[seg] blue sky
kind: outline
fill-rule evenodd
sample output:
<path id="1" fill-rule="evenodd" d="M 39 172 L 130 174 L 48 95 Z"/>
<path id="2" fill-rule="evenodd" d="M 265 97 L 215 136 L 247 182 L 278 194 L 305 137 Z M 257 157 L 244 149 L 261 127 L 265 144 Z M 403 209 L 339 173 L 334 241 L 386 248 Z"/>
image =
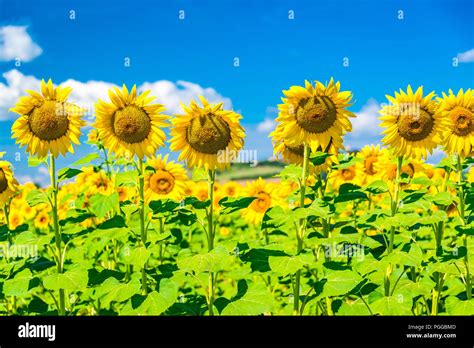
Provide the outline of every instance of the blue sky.
<path id="1" fill-rule="evenodd" d="M 142 85 L 148 82 L 163 103 L 172 111 L 177 110 L 177 99 L 190 99 L 201 92 L 216 101 L 223 100 L 243 115 L 248 135 L 246 146 L 258 150 L 261 159 L 271 157 L 271 144 L 267 137 L 282 90 L 303 83 L 305 79 L 326 81 L 332 76 L 341 82 L 343 88 L 354 92 L 354 104 L 351 109 L 361 117 L 354 122 L 354 133 L 345 139 L 351 148 L 379 140 L 376 115 L 379 103 L 385 102 L 385 95 L 410 84 L 440 93 L 450 88 L 454 89 L 474 87 L 474 2 L 470 0 L 365 1 L 255 0 L 146 1 L 78 0 L 12 1 L 0 0 L 0 151 L 7 151 L 7 158 L 12 160 L 18 149 L 8 137 L 15 115 L 7 112 L 23 89 L 34 87 L 38 79 L 51 77 L 56 84 L 70 80 L 73 87 L 77 85 L 76 100 L 92 104 L 95 90 L 101 97 L 110 84 Z M 41 175 L 26 167 L 25 160 L 13 164 L 22 175 Z M 86 144 L 78 150 L 79 156 L 91 150 Z M 22 56 L 21 66 L 15 66 L 17 56 Z M 130 58 L 130 67 L 123 66 L 126 58 Z M 349 59 L 349 67 L 343 66 L 344 57 Z M 239 58 L 240 67 L 234 66 L 234 58 Z M 178 19 L 181 9 L 185 16 L 184 20 Z M 452 66 L 455 57 L 459 60 L 458 66 Z M 70 19 L 71 11 L 75 11 L 75 19 Z"/>

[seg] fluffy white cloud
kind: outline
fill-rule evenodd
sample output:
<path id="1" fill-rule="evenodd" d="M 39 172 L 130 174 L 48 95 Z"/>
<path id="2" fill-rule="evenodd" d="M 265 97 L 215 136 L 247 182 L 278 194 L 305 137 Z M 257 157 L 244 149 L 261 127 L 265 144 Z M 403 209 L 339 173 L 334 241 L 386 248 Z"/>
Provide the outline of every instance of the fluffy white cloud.
<path id="1" fill-rule="evenodd" d="M 474 48 L 469 50 L 458 54 L 457 57 L 460 63 L 461 62 L 466 63 L 470 62 L 474 62 Z"/>
<path id="2" fill-rule="evenodd" d="M 366 144 L 372 143 L 376 143 L 380 141 L 382 128 L 379 125 L 379 115 L 380 105 L 376 100 L 371 98 L 361 109 L 359 112 L 356 112 L 356 118 L 351 119 L 353 126 L 353 130 L 345 136 L 345 143 L 347 148 L 356 149 Z"/>
<path id="3" fill-rule="evenodd" d="M 268 106 L 266 109 L 265 117 L 263 121 L 257 124 L 256 129 L 258 133 L 269 133 L 275 129 L 276 125 L 275 119 L 277 114 L 278 114 L 278 108 L 272 106 Z"/>
<path id="4" fill-rule="evenodd" d="M 264 120 L 257 125 L 257 131 L 260 133 L 269 133 L 275 129 L 276 125 L 275 119 L 267 117 Z"/>
<path id="5" fill-rule="evenodd" d="M 228 98 L 224 97 L 212 88 L 204 88 L 197 84 L 184 81 L 179 81 L 175 83 L 165 80 L 160 80 L 155 82 L 146 82 L 137 88 L 139 91 L 150 90 L 152 95 L 157 97 L 156 102 L 163 104 L 166 108 L 168 113 L 175 113 L 179 114 L 183 112 L 180 103 L 184 103 L 186 105 L 193 99 L 198 102 L 198 96 L 202 95 L 211 103 L 223 102 L 225 109 L 232 109 L 232 101 Z"/>
<path id="6" fill-rule="evenodd" d="M 2 74 L 6 82 L 7 83 L 0 83 L 0 121 L 15 118 L 14 114 L 8 112 L 8 109 L 14 106 L 18 98 L 22 95 L 24 95 L 25 91 L 30 89 L 34 90 L 38 90 L 40 85 L 40 81 L 33 76 L 26 76 L 17 70 L 11 70 Z"/>
<path id="7" fill-rule="evenodd" d="M 2 26 L 0 29 L 0 61 L 8 61 L 20 58 L 21 61 L 28 62 L 39 56 L 42 52 L 42 48 L 35 43 L 27 32 L 27 26 Z"/>
<path id="8" fill-rule="evenodd" d="M 42 187 L 46 187 L 49 183 L 49 175 L 48 170 L 44 167 L 38 167 L 36 171 L 34 171 L 34 168 L 29 168 L 29 174 L 21 175 L 17 175 L 16 177 L 20 184 L 24 184 L 30 182 L 38 184 Z"/>
<path id="9" fill-rule="evenodd" d="M 193 99 L 197 101 L 200 94 L 212 103 L 223 102 L 226 108 L 232 108 L 232 103 L 230 99 L 221 95 L 214 88 L 206 88 L 194 83 L 183 81 L 174 82 L 163 80 L 154 82 L 147 82 L 137 87 L 140 92 L 150 88 L 152 95 L 156 97 L 155 101 L 164 105 L 167 113 L 182 113 L 180 102 L 187 104 Z M 15 119 L 16 115 L 8 111 L 9 108 L 13 107 L 20 96 L 25 94 L 26 89 L 38 90 L 40 85 L 40 80 L 33 76 L 26 76 L 14 69 L 3 74 L 6 83 L 0 83 L 0 121 L 4 120 Z M 60 84 L 69 86 L 73 89 L 69 101 L 73 102 L 87 110 L 89 116 L 93 115 L 93 108 L 98 99 L 108 100 L 108 89 L 115 85 L 113 83 L 101 81 L 91 81 L 83 82 L 72 79 L 69 79 Z M 88 122 L 92 121 L 92 117 L 89 117 Z"/>

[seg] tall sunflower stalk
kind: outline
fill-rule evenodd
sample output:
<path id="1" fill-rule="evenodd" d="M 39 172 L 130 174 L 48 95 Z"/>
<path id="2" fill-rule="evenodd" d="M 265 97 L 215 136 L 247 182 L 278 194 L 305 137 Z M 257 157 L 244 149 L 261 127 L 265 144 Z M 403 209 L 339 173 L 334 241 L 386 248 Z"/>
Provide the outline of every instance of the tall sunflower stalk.
<path id="1" fill-rule="evenodd" d="M 180 151 L 179 160 L 185 160 L 189 168 L 197 167 L 203 168 L 207 171 L 208 193 L 210 204 L 206 211 L 207 227 L 205 228 L 208 251 L 213 251 L 216 225 L 215 227 L 213 206 L 214 202 L 214 187 L 217 168 L 224 169 L 229 165 L 234 155 L 243 148 L 245 132 L 240 123 L 241 115 L 229 110 L 223 110 L 223 103 L 211 104 L 203 97 L 199 96 L 202 107 L 192 100 L 189 106 L 181 105 L 185 113 L 177 116 L 171 120 L 173 125 L 171 131 L 172 136 L 170 149 L 174 151 Z M 214 315 L 214 299 L 217 274 L 210 271 L 207 297 L 209 315 Z M 219 157 L 221 153 L 231 154 L 232 158 L 223 159 Z"/>
<path id="2" fill-rule="evenodd" d="M 86 123 L 82 120 L 85 110 L 67 102 L 68 97 L 72 90 L 70 87 L 54 87 L 51 79 L 47 83 L 42 79 L 41 86 L 41 94 L 34 91 L 28 91 L 29 96 L 20 98 L 15 107 L 10 110 L 20 115 L 12 127 L 13 136 L 21 146 L 26 146 L 26 152 L 43 159 L 49 154 L 48 166 L 50 177 L 52 194 L 49 198 L 53 214 L 53 226 L 55 237 L 57 271 L 60 275 L 64 271 L 65 249 L 63 251 L 58 214 L 58 185 L 55 159 L 61 154 L 65 156 L 67 152 L 74 153 L 73 143 L 79 145 L 80 129 Z M 58 312 L 61 316 L 66 314 L 64 289 L 59 289 L 59 296 Z"/>
<path id="3" fill-rule="evenodd" d="M 214 187 L 216 175 L 216 170 L 208 170 L 208 195 L 210 202 L 209 209 L 206 210 L 207 218 L 207 241 L 208 253 L 214 249 L 215 229 L 213 205 L 214 203 Z M 212 272 L 209 272 L 208 289 L 208 305 L 209 315 L 213 316 L 214 314 L 215 283 L 217 275 Z"/>
<path id="4" fill-rule="evenodd" d="M 140 232 L 141 242 L 144 248 L 146 248 L 147 238 L 146 222 L 145 209 L 144 186 L 144 174 L 145 176 L 144 169 L 143 160 L 139 157 L 138 164 L 138 175 L 139 197 L 139 204 L 140 228 Z M 141 282 L 141 286 L 142 294 L 146 295 L 148 291 L 147 284 L 147 275 L 146 271 L 147 267 L 147 263 L 145 263 L 141 270 L 141 276 L 142 274 Z"/>
<path id="5" fill-rule="evenodd" d="M 97 129 L 104 148 L 104 155 L 107 156 L 106 149 L 118 156 L 126 155 L 132 158 L 136 156 L 139 162 L 135 164 L 138 174 L 139 198 L 140 232 L 141 243 L 146 249 L 147 238 L 145 209 L 144 178 L 145 174 L 143 163 L 143 158 L 153 156 L 160 146 L 164 146 L 165 134 L 162 129 L 168 125 L 166 121 L 169 117 L 161 113 L 165 110 L 164 105 L 151 103 L 156 98 L 149 96 L 149 89 L 138 95 L 135 84 L 130 91 L 124 84 L 121 89 L 115 87 L 109 90 L 110 103 L 100 100 L 95 104 L 96 121 L 94 125 Z M 141 271 L 142 276 L 141 285 L 143 294 L 147 294 L 147 277 L 146 262 Z"/>
<path id="6" fill-rule="evenodd" d="M 62 235 L 59 224 L 58 211 L 58 200 L 57 200 L 59 188 L 57 182 L 57 176 L 55 158 L 52 154 L 49 157 L 49 162 L 48 164 L 50 177 L 50 181 L 52 192 L 51 201 L 53 220 L 53 226 L 55 237 L 57 270 L 58 274 L 62 274 L 64 271 L 64 262 L 65 254 L 62 248 Z M 64 289 L 59 289 L 59 315 L 66 315 L 65 302 L 65 293 Z"/>
<path id="7" fill-rule="evenodd" d="M 304 208 L 305 203 L 306 191 L 307 180 L 309 171 L 309 147 L 305 142 L 304 146 L 302 171 L 301 175 L 301 179 L 299 180 L 300 198 L 300 207 Z M 294 315 L 298 315 L 300 310 L 299 306 L 300 288 L 301 274 L 301 270 L 299 270 L 294 274 L 293 291 L 293 311 Z M 303 249 L 304 238 L 306 230 L 306 217 L 299 220 L 296 230 L 296 234 L 297 246 L 296 252 L 297 256 Z"/>
<path id="8" fill-rule="evenodd" d="M 345 108 L 351 106 L 352 92 L 340 90 L 340 83 L 331 78 L 329 82 L 324 84 L 316 80 L 314 84 L 306 80 L 304 86 L 291 86 L 288 90 L 284 90 L 283 104 L 278 105 L 279 114 L 276 120 L 278 124 L 274 132 L 269 135 L 273 137 L 275 154 L 281 154 L 285 161 L 302 165 L 302 172 L 299 184 L 300 194 L 300 207 L 304 207 L 310 151 L 316 152 L 318 150 L 326 152 L 333 152 L 342 147 L 342 135 L 351 130 L 352 126 L 349 118 L 356 116 Z M 299 300 L 301 271 L 297 271 L 294 277 L 293 287 L 294 315 L 299 314 Z M 301 219 L 296 229 L 297 253 L 302 252 L 303 242 L 306 226 L 306 219 Z"/>
<path id="9" fill-rule="evenodd" d="M 400 187 L 401 175 L 403 160 L 403 156 L 399 156 L 397 159 L 397 163 L 396 176 L 395 178 L 393 195 L 391 195 L 391 216 L 394 217 L 397 213 L 399 205 L 399 195 Z M 390 296 L 390 278 L 392 274 L 393 266 L 389 264 L 386 271 L 384 281 L 385 296 Z M 394 246 L 394 241 L 396 229 L 393 225 L 390 230 L 388 249 L 387 251 L 389 255 L 393 252 Z"/>
<path id="10" fill-rule="evenodd" d="M 457 157 L 457 169 L 459 177 L 458 178 L 458 184 L 457 186 L 459 202 L 459 212 L 461 220 L 462 226 L 466 225 L 466 219 L 465 212 L 466 214 L 465 199 L 464 185 L 463 164 L 463 160 L 459 154 Z M 468 252 L 467 252 L 464 258 L 465 272 L 465 281 L 466 295 L 468 300 L 471 300 L 472 296 L 472 281 L 469 267 Z M 467 234 L 463 234 L 463 244 L 467 251 L 467 235 Z"/>

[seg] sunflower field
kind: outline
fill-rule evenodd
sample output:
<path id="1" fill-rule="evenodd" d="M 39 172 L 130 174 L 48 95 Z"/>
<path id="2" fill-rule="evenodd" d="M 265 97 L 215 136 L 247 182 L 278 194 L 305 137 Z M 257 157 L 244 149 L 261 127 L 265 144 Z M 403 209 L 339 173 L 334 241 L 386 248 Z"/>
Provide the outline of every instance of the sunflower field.
<path id="1" fill-rule="evenodd" d="M 344 151 L 343 136 L 352 130 L 351 92 L 341 90 L 340 83 L 332 79 L 326 83 L 316 81 L 284 90 L 272 139 L 275 157 L 287 164 L 274 178 L 225 182 L 219 178 L 244 150 L 245 131 L 239 114 L 203 98 L 182 106 L 183 115 L 168 115 L 164 106 L 153 102 L 149 92 L 137 93 L 136 87 L 109 90 L 109 101 L 97 100 L 93 125 L 82 120 L 86 110 L 67 101 L 71 88 L 43 81 L 40 91 L 29 91 L 10 109 L 19 115 L 12 127 L 12 137 L 28 154 L 28 166 L 48 168 L 51 185 L 18 184 L 12 164 L 0 158 L 0 314 L 5 315 L 59 315 L 63 316 L 130 315 L 190 315 L 194 316 L 263 315 L 400 315 L 417 316 L 474 314 L 472 291 L 474 264 L 474 165 L 474 90 L 436 94 L 409 87 L 387 96 L 387 104 L 379 111 L 384 145 L 367 145 L 357 151 Z M 59 168 L 56 159 L 74 152 L 86 130 L 91 152 L 67 167 Z M 436 166 L 425 162 L 434 149 L 442 150 L 445 156 Z M 172 153 L 180 155 L 177 161 L 169 160 Z"/>

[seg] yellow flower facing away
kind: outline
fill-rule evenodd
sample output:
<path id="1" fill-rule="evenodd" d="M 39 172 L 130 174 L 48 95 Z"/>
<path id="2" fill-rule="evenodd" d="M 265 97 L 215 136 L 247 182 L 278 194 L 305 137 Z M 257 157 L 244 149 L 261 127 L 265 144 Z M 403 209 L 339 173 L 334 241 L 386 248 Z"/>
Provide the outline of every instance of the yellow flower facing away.
<path id="1" fill-rule="evenodd" d="M 85 111 L 77 106 L 66 101 L 72 90 L 70 87 L 58 87 L 54 88 L 51 80 L 46 83 L 42 79 L 41 86 L 41 94 L 34 91 L 27 91 L 29 95 L 20 98 L 15 107 L 10 110 L 20 115 L 13 124 L 12 129 L 12 138 L 16 139 L 16 143 L 26 147 L 26 152 L 39 157 L 43 157 L 50 153 L 56 157 L 60 154 L 64 155 L 68 152 L 74 153 L 73 144 L 79 145 L 79 140 L 81 133 L 80 129 L 86 123 L 81 119 Z"/>
<path id="2" fill-rule="evenodd" d="M 18 183 L 14 177 L 9 162 L 5 161 L 0 161 L 0 208 L 9 202 L 18 191 Z"/>
<path id="3" fill-rule="evenodd" d="M 474 90 L 469 89 L 464 92 L 461 88 L 456 96 L 451 89 L 448 94 L 443 92 L 443 98 L 438 98 L 440 105 L 440 111 L 443 117 L 449 120 L 449 127 L 447 127 L 443 135 L 445 152 L 449 154 L 458 154 L 462 157 L 472 156 L 474 149 Z"/>
<path id="4" fill-rule="evenodd" d="M 313 153 L 319 149 L 326 149 L 332 141 L 337 148 L 342 148 L 342 135 L 351 130 L 352 126 L 349 117 L 354 117 L 356 116 L 345 108 L 351 106 L 352 93 L 348 91 L 340 91 L 340 82 L 335 82 L 332 78 L 326 86 L 317 80 L 314 87 L 309 81 L 305 81 L 305 87 L 297 86 L 293 86 L 288 90 L 282 91 L 286 98 L 282 98 L 283 104 L 279 104 L 279 114 L 276 120 L 281 127 L 281 131 L 285 143 L 290 147 L 294 148 L 307 143 Z"/>
<path id="5" fill-rule="evenodd" d="M 436 93 L 432 92 L 423 97 L 423 87 L 419 87 L 414 93 L 410 85 L 409 85 L 406 92 L 401 89 L 399 93 L 395 91 L 395 97 L 385 95 L 391 104 L 384 106 L 380 112 L 381 127 L 385 129 L 381 132 L 385 135 L 381 142 L 392 148 L 396 156 L 405 156 L 417 159 L 426 158 L 442 140 L 442 135 L 446 130 L 448 124 L 448 120 L 439 111 L 436 103 L 433 99 Z"/>
<path id="6" fill-rule="evenodd" d="M 171 131 L 171 151 L 180 151 L 179 160 L 185 160 L 189 168 L 196 167 L 202 167 L 207 170 L 222 169 L 228 167 L 232 161 L 236 160 L 244 144 L 245 132 L 243 128 L 240 124 L 241 115 L 229 110 L 224 110 L 222 103 L 214 104 L 210 104 L 204 97 L 200 97 L 202 108 L 193 100 L 188 107 L 182 104 L 185 113 L 181 115 L 177 115 L 171 120 L 172 124 Z"/>
<path id="7" fill-rule="evenodd" d="M 164 156 L 159 155 L 159 156 L 151 158 L 146 162 L 146 166 L 147 170 L 144 177 L 145 185 L 145 200 L 148 201 L 168 198 L 178 201 L 184 197 L 184 193 L 186 189 L 186 183 L 188 179 L 186 172 L 182 165 L 176 163 L 168 160 L 168 155 Z"/>
<path id="8" fill-rule="evenodd" d="M 166 109 L 160 104 L 151 104 L 155 97 L 149 97 L 149 90 L 137 95 L 136 86 L 133 86 L 130 93 L 124 84 L 121 91 L 118 87 L 109 90 L 110 103 L 100 100 L 96 104 L 95 108 L 96 118 L 94 125 L 97 129 L 104 144 L 104 146 L 117 155 L 135 155 L 142 159 L 146 156 L 153 156 L 159 147 L 163 147 L 166 136 L 162 128 L 169 126 L 167 122 L 168 116 L 161 113 Z"/>
<path id="9" fill-rule="evenodd" d="M 257 225 L 261 223 L 264 215 L 267 210 L 271 207 L 277 204 L 277 197 L 275 194 L 274 186 L 269 183 L 265 182 L 262 178 L 256 180 L 248 183 L 244 190 L 247 197 L 256 197 L 256 199 L 246 208 L 242 210 L 242 217 L 250 223 Z"/>

